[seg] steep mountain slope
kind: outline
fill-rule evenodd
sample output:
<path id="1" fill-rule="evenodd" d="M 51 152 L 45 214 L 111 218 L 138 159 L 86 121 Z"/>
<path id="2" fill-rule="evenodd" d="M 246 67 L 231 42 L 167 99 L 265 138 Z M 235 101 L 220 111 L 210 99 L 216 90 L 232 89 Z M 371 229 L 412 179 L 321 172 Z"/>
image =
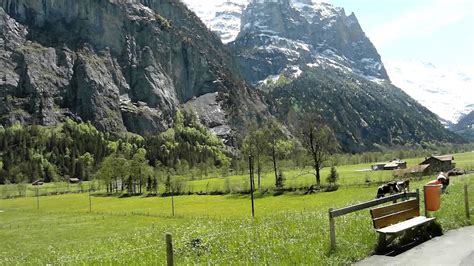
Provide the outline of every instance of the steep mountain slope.
<path id="1" fill-rule="evenodd" d="M 0 122 L 7 125 L 17 122 L 45 124 L 54 124 L 68 117 L 92 121 L 97 128 L 106 131 L 118 132 L 126 130 L 141 134 L 158 132 L 170 127 L 177 105 L 193 100 L 199 102 L 200 97 L 209 94 L 215 95 L 211 104 L 225 112 L 225 119 L 212 124 L 222 133 L 222 127 L 226 128 L 224 135 L 230 134 L 232 129 L 241 128 L 248 117 L 258 115 L 265 108 L 254 94 L 233 70 L 232 59 L 216 36 L 210 32 L 200 20 L 179 1 L 140 0 L 132 1 L 123 0 L 85 1 L 63 0 L 0 0 Z M 245 107 L 245 113 L 240 110 Z"/>
<path id="2" fill-rule="evenodd" d="M 266 96 L 266 102 L 273 114 L 281 119 L 295 134 L 301 114 L 310 113 L 320 117 L 334 130 L 344 151 L 360 151 L 377 149 L 381 145 L 413 145 L 425 142 L 454 142 L 463 141 L 460 137 L 446 130 L 439 122 L 436 116 L 398 88 L 392 85 L 378 52 L 362 30 L 354 14 L 346 15 L 344 9 L 323 2 L 307 0 L 249 0 L 241 15 L 239 11 L 232 14 L 234 20 L 241 17 L 241 28 L 236 39 L 228 44 L 234 55 L 241 71 L 246 79 L 260 88 Z M 220 5 L 193 6 L 198 13 L 207 10 L 206 14 L 218 14 L 223 9 Z M 226 37 L 225 29 L 235 33 L 234 29 L 222 27 L 216 31 L 222 39 Z M 204 20 L 212 31 L 211 19 Z M 189 4 L 194 0 L 186 0 Z"/>
<path id="3" fill-rule="evenodd" d="M 455 124 L 463 116 L 474 110 L 474 77 L 466 72 L 461 70 L 440 68 L 430 63 L 417 62 L 413 61 L 388 61 L 386 65 L 393 84 L 404 90 L 408 94 L 436 114 L 448 124 Z"/>
<path id="4" fill-rule="evenodd" d="M 307 113 L 314 117 L 319 117 L 333 129 L 343 150 L 349 152 L 371 150 L 377 149 L 384 145 L 395 146 L 413 146 L 425 142 L 456 142 L 463 141 L 460 137 L 442 127 L 436 116 L 399 89 L 389 84 L 377 84 L 357 75 L 333 68 L 316 67 L 309 69 L 305 69 L 300 77 L 290 82 L 270 86 L 266 98 L 274 115 L 285 121 L 291 130 L 296 133 L 300 128 L 300 114 Z"/>

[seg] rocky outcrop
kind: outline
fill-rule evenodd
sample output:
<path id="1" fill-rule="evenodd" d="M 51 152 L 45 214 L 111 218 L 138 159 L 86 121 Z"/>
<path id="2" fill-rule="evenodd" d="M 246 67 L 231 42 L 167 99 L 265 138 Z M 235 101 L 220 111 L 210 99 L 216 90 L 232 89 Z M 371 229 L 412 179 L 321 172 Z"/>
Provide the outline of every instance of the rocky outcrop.
<path id="1" fill-rule="evenodd" d="M 199 114 L 200 120 L 202 121 L 210 127 L 211 131 L 221 138 L 229 142 L 229 139 L 225 139 L 226 137 L 231 135 L 232 130 L 226 123 L 225 113 L 222 109 L 218 101 L 218 93 L 210 93 L 201 96 L 197 98 L 193 99 L 187 103 L 187 106 Z"/>
<path id="2" fill-rule="evenodd" d="M 245 117 L 233 117 L 232 105 L 252 105 L 252 102 L 241 98 L 226 99 L 226 95 L 252 93 L 232 70 L 233 62 L 220 41 L 180 1 L 134 0 L 75 1 L 71 0 L 0 0 L 0 67 L 2 65 L 0 87 L 0 120 L 1 124 L 24 123 L 55 124 L 68 117 L 92 122 L 97 128 L 106 131 L 120 132 L 126 130 L 141 134 L 160 132 L 170 127 L 177 107 L 196 97 L 210 93 L 221 94 L 222 109 L 226 114 L 226 126 L 234 128 L 243 127 Z M 258 108 L 247 106 L 250 111 L 258 112 Z M 244 102 L 233 103 L 240 99 Z"/>

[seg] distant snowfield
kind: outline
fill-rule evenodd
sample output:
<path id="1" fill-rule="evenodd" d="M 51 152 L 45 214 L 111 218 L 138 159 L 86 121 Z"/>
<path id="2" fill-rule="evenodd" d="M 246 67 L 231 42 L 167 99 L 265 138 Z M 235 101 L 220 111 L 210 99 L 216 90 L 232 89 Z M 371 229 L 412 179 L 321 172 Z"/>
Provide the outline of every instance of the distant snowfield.
<path id="1" fill-rule="evenodd" d="M 442 68 L 432 65 L 434 64 L 412 61 L 386 61 L 385 65 L 392 83 L 403 90 L 413 98 L 437 115 L 448 122 L 457 123 L 461 117 L 474 109 L 474 69 L 469 68 L 463 69 L 454 69 Z"/>

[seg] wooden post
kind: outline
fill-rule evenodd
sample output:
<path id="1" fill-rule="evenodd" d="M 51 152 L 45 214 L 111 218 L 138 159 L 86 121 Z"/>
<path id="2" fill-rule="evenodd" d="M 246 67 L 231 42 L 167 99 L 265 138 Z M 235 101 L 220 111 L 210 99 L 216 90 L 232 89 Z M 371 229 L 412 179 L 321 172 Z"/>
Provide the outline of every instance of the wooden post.
<path id="1" fill-rule="evenodd" d="M 172 239 L 172 235 L 169 233 L 167 233 L 166 236 L 166 243 L 167 261 L 167 266 L 172 266 L 174 265 L 173 256 L 173 250 Z"/>
<path id="2" fill-rule="evenodd" d="M 171 195 L 172 209 L 172 214 L 173 218 L 175 216 L 174 201 L 174 193 L 172 189 Z"/>
<path id="3" fill-rule="evenodd" d="M 427 208 L 426 192 L 426 186 L 423 187 L 424 195 L 424 207 L 425 217 L 429 218 L 429 214 Z"/>
<path id="4" fill-rule="evenodd" d="M 335 222 L 331 212 L 333 211 L 333 208 L 330 208 L 329 211 L 329 220 L 330 238 L 330 248 L 331 250 L 335 250 L 336 246 L 335 226 Z"/>
<path id="5" fill-rule="evenodd" d="M 419 191 L 418 187 L 416 190 L 416 196 L 417 204 L 419 207 L 420 198 Z M 408 201 L 408 196 L 407 199 Z"/>
<path id="6" fill-rule="evenodd" d="M 39 211 L 39 189 L 37 186 L 36 191 L 37 204 L 37 208 Z"/>
<path id="7" fill-rule="evenodd" d="M 249 155 L 249 169 L 250 185 L 251 201 L 252 215 L 253 219 L 255 216 L 254 199 L 254 183 L 253 168 L 253 164 L 252 157 L 253 156 Z"/>
<path id="8" fill-rule="evenodd" d="M 92 210 L 91 197 L 91 185 L 89 182 L 89 196 L 88 194 L 89 198 L 89 211 L 91 214 Z"/>
<path id="9" fill-rule="evenodd" d="M 468 186 L 466 183 L 464 186 L 464 192 L 465 208 L 467 220 L 468 218 L 470 221 L 470 210 L 469 206 L 468 191 Z"/>

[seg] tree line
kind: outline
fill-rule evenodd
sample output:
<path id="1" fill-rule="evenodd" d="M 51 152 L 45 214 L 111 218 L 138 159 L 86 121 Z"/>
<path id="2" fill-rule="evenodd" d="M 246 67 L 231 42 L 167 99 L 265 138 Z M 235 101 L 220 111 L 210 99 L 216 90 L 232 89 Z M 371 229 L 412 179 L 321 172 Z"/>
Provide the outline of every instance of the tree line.
<path id="1" fill-rule="evenodd" d="M 219 139 L 200 124 L 193 113 L 180 109 L 176 114 L 174 126 L 161 134 L 145 136 L 140 136 L 127 133 L 120 135 L 116 135 L 100 132 L 91 123 L 77 123 L 68 119 L 64 123 L 50 127 L 36 125 L 26 126 L 18 124 L 5 128 L 0 126 L 0 184 L 13 183 L 29 183 L 39 180 L 46 182 L 67 181 L 71 178 L 76 178 L 82 181 L 87 181 L 94 177 L 107 183 L 108 191 L 117 190 L 116 185 L 120 184 L 134 192 L 141 192 L 141 186 L 154 187 L 148 183 L 156 183 L 152 177 L 158 172 L 180 173 L 191 168 L 199 168 L 206 172 L 229 167 L 231 159 L 226 147 Z"/>
<path id="2" fill-rule="evenodd" d="M 141 194 L 145 192 L 158 194 L 158 185 L 163 186 L 166 192 L 184 190 L 183 180 L 201 178 L 213 174 L 217 177 L 238 173 L 248 173 L 248 156 L 252 156 L 252 161 L 256 176 L 255 188 L 260 189 L 263 171 L 273 171 L 276 189 L 284 188 L 284 175 L 283 170 L 289 167 L 302 168 L 309 166 L 313 169 L 315 189 L 319 189 L 321 185 L 321 168 L 329 166 L 336 166 L 344 164 L 369 163 L 384 159 L 402 158 L 428 155 L 426 150 L 414 149 L 356 154 L 339 154 L 340 148 L 333 131 L 318 118 L 307 114 L 299 118 L 300 123 L 289 131 L 275 119 L 270 119 L 260 124 L 252 123 L 248 125 L 246 134 L 238 141 L 237 150 L 226 147 L 220 139 L 205 128 L 193 112 L 185 110 L 177 110 L 173 127 L 159 134 L 140 136 L 128 133 L 117 135 L 100 132 L 91 123 L 79 123 L 69 120 L 56 126 L 48 127 L 35 125 L 25 126 L 17 124 L 6 128 L 0 127 L 0 184 L 29 183 L 39 180 L 46 182 L 68 181 L 71 177 L 84 181 L 95 179 L 102 181 L 109 193 Z M 459 151 L 467 147 L 452 146 L 442 149 Z M 335 183 L 335 170 L 329 183 Z"/>

